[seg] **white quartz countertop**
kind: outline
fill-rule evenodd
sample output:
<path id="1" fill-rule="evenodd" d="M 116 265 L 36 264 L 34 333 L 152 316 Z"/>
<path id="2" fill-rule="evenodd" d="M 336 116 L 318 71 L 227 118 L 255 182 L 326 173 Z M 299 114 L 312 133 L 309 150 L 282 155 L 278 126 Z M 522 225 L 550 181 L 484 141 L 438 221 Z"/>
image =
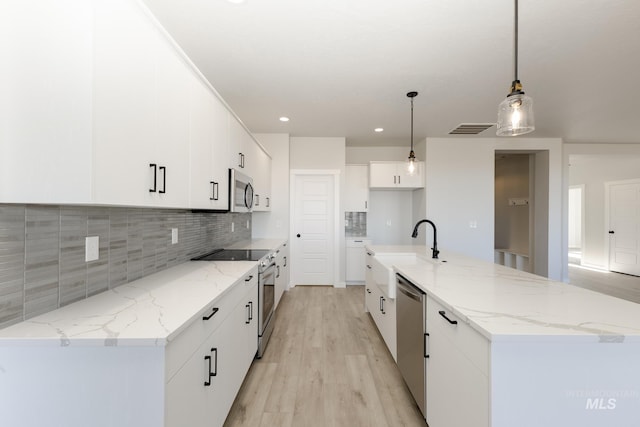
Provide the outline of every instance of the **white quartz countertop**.
<path id="1" fill-rule="evenodd" d="M 0 346 L 11 345 L 102 346 L 162 346 L 167 344 L 195 319 L 206 311 L 216 299 L 222 296 L 240 279 L 247 275 L 258 263 L 251 261 L 191 261 L 132 282 L 1 330 L 0 335 Z"/>
<path id="2" fill-rule="evenodd" d="M 367 249 L 375 255 L 413 253 L 418 256 L 416 262 L 393 265 L 394 269 L 479 332 L 492 341 L 509 340 L 521 340 L 525 341 L 542 340 L 547 341 L 573 339 L 588 342 L 640 342 L 640 304 L 638 304 L 492 263 L 442 251 L 438 260 L 431 260 L 431 249 L 424 246 L 395 246 L 367 245 Z"/>

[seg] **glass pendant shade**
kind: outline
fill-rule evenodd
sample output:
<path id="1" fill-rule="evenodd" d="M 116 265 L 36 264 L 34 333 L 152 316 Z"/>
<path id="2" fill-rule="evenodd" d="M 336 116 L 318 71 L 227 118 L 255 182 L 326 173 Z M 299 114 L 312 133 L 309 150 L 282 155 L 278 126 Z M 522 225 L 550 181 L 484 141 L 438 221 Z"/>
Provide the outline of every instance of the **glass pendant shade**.
<path id="1" fill-rule="evenodd" d="M 498 136 L 516 136 L 526 134 L 535 131 L 533 109 L 533 99 L 523 93 L 511 94 L 504 100 L 500 104 L 498 108 L 497 133 Z"/>
<path id="2" fill-rule="evenodd" d="M 416 159 L 414 153 L 412 149 L 408 158 L 407 165 L 407 171 L 408 175 L 412 176 L 415 175 L 416 169 L 416 163 L 415 165 Z"/>

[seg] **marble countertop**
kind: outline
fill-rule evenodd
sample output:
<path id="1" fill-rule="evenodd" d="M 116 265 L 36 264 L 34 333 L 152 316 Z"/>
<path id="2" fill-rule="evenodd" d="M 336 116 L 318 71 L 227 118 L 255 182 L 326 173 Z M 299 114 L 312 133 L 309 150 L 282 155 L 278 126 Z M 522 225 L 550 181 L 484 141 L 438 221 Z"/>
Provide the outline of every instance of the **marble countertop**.
<path id="1" fill-rule="evenodd" d="M 452 253 L 441 252 L 439 260 L 431 260 L 431 249 L 424 246 L 397 246 L 367 245 L 368 249 L 376 255 L 408 253 L 416 253 L 417 262 L 394 265 L 394 269 L 491 341 L 512 340 L 532 341 L 537 340 L 547 341 L 573 339 L 588 342 L 640 342 L 640 304 L 638 304 L 492 263 Z"/>
<path id="2" fill-rule="evenodd" d="M 258 263 L 251 261 L 216 261 L 212 262 L 187 262 L 47 313 L 0 330 L 0 346 L 12 345 L 99 346 L 164 346 L 173 339 L 196 318 L 202 315 L 216 299 L 225 294 L 238 280 L 247 275 Z"/>

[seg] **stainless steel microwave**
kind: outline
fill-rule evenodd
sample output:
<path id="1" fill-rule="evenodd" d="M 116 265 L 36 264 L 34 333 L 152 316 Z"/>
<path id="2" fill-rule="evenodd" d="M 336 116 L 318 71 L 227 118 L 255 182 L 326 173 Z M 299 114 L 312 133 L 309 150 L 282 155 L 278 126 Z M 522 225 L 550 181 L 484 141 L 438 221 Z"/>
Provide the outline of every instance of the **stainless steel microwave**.
<path id="1" fill-rule="evenodd" d="M 252 178 L 232 168 L 230 171 L 230 176 L 229 183 L 230 187 L 229 191 L 230 203 L 230 212 L 251 212 L 253 204 L 254 197 L 253 182 Z"/>

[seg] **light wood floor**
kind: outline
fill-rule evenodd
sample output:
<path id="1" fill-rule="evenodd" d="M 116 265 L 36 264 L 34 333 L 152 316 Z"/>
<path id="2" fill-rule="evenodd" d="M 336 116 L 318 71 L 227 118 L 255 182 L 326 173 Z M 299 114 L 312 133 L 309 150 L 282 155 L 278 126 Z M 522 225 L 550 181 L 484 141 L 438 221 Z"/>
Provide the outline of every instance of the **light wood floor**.
<path id="1" fill-rule="evenodd" d="M 345 290 L 328 287 L 305 286 L 296 287 L 285 293 L 276 312 L 274 331 L 263 358 L 254 362 L 227 418 L 225 426 L 324 426 L 427 426 L 413 400 L 392 358 L 368 313 L 364 312 L 364 291 L 362 286 L 348 286 Z"/>
<path id="2" fill-rule="evenodd" d="M 569 264 L 569 283 L 578 286 L 616 297 L 628 300 L 636 303 L 640 303 L 640 277 L 605 271 L 601 271 L 585 268 L 579 265 Z"/>

